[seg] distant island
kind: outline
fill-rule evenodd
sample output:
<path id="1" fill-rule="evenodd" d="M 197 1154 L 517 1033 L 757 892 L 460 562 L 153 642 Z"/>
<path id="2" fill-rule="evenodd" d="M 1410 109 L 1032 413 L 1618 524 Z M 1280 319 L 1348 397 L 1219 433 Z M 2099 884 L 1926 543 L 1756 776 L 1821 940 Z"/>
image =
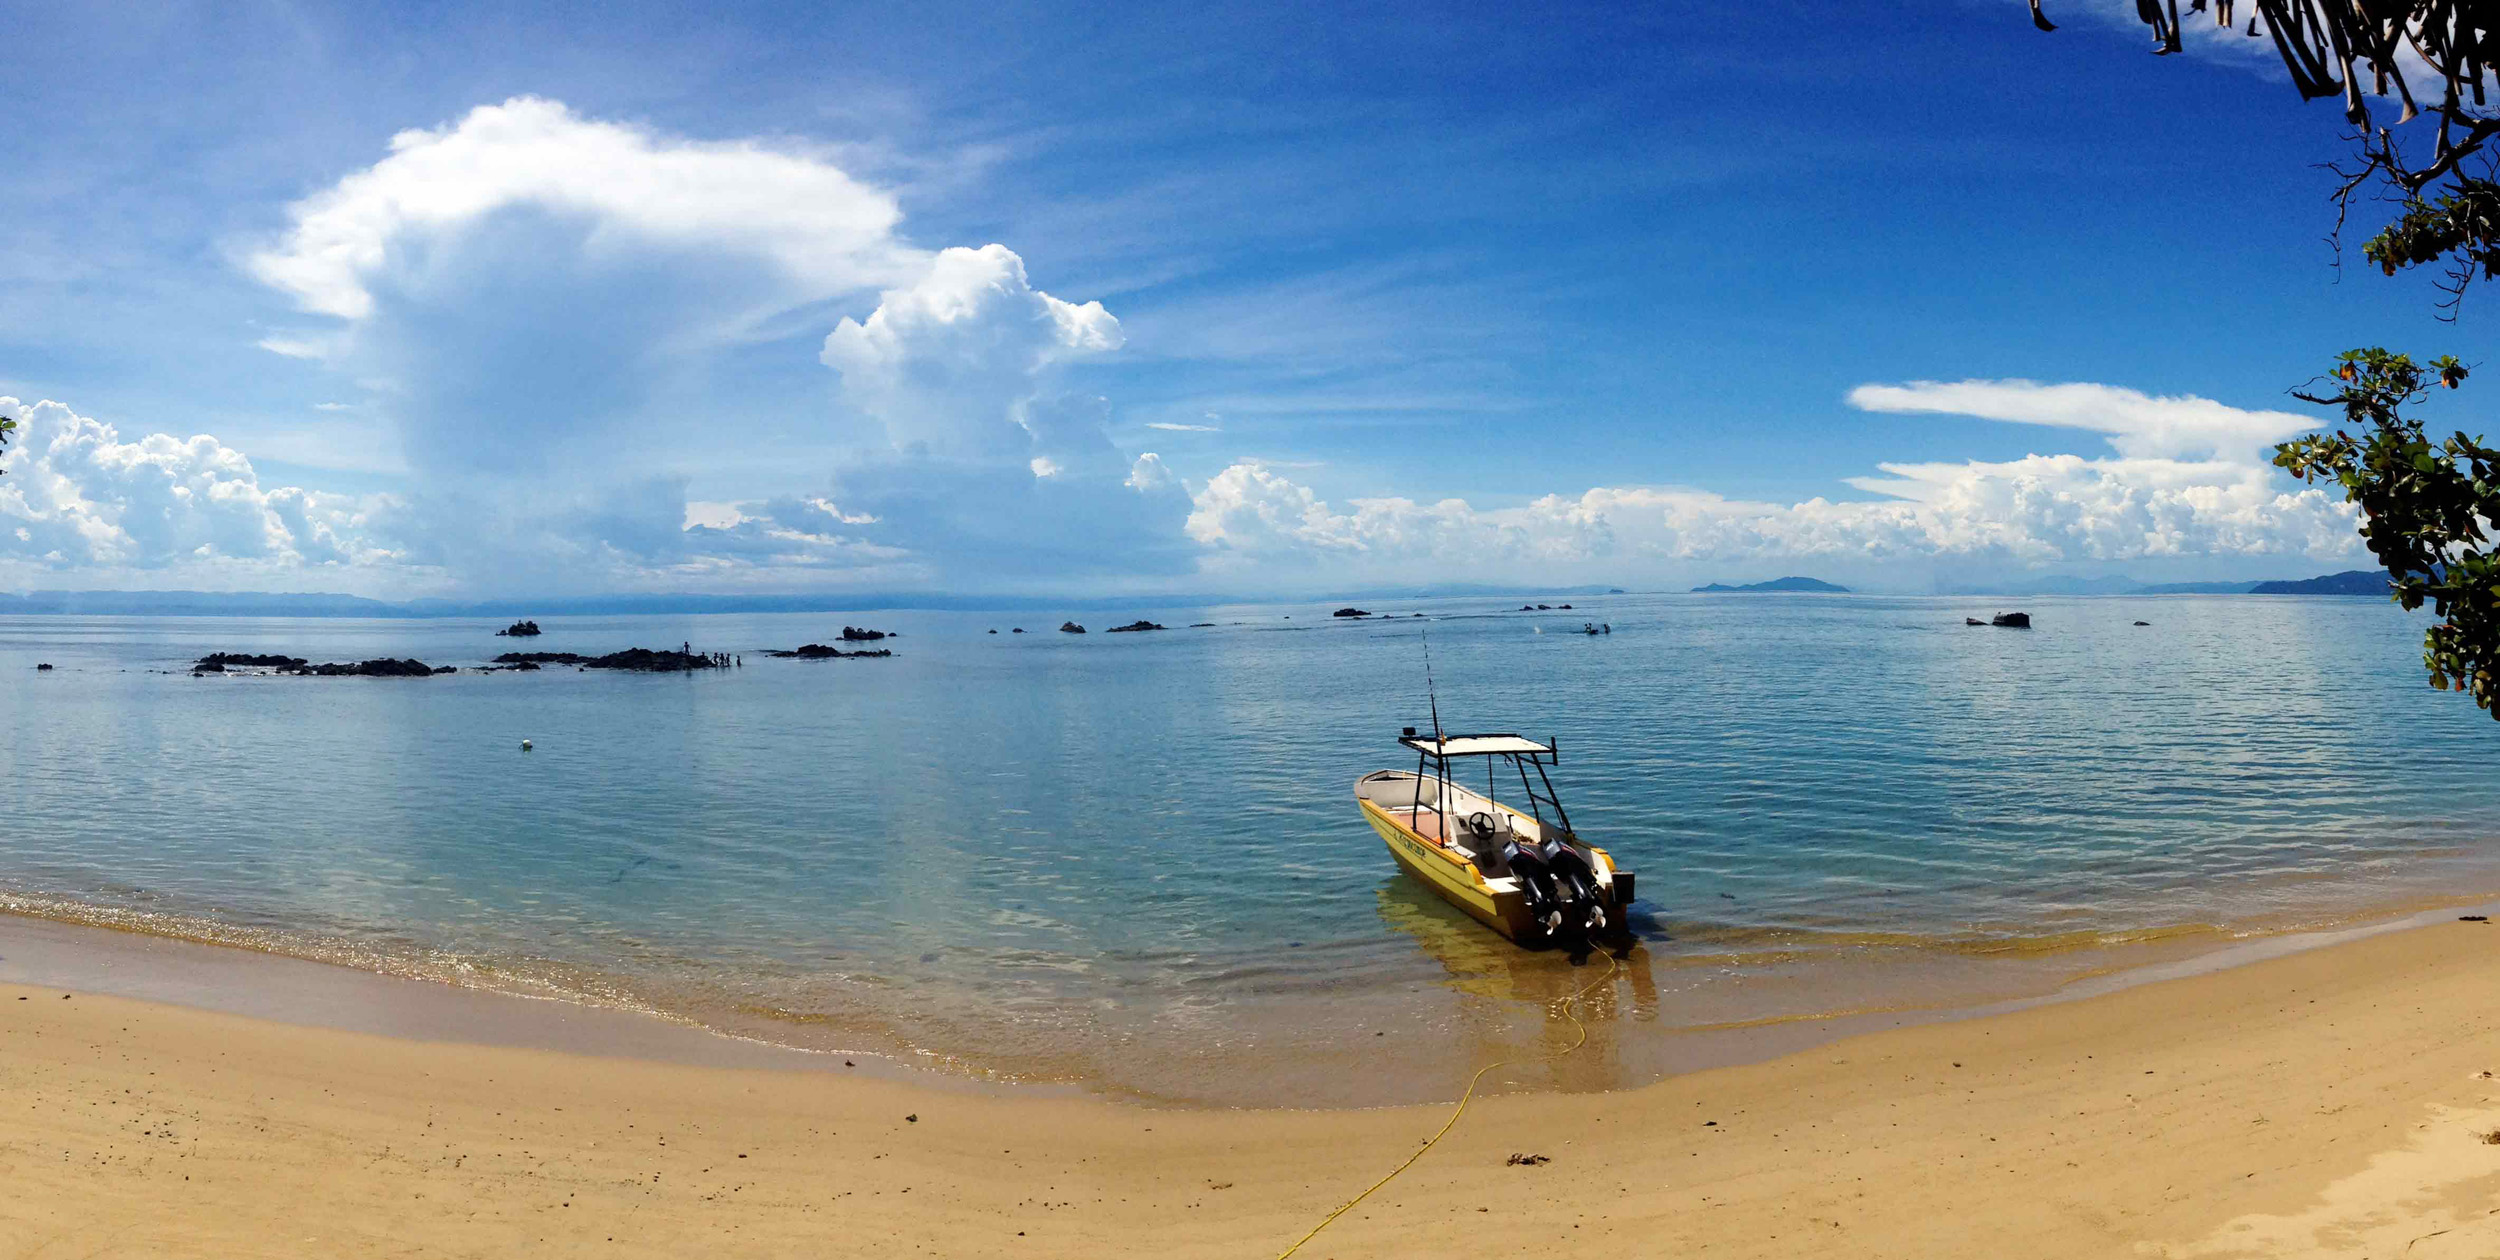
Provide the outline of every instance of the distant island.
<path id="1" fill-rule="evenodd" d="M 1693 588 L 1693 593 L 1782 593 L 1803 592 L 1826 593 L 1849 593 L 1849 588 L 1807 577 L 1790 576 L 1758 583 L 1734 586 L 1716 583 Z"/>
<path id="2" fill-rule="evenodd" d="M 2298 581 L 2274 581 L 2257 583 L 2250 590 L 2251 594 L 2272 595 L 2321 595 L 2386 597 L 2392 588 L 2388 576 L 2384 570 L 2353 570 Z"/>

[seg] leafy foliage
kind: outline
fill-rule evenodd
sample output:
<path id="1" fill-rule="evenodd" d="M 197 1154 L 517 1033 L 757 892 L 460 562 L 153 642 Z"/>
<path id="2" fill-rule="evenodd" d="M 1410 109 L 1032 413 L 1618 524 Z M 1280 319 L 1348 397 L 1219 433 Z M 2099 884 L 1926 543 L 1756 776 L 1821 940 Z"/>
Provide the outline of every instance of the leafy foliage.
<path id="1" fill-rule="evenodd" d="M 2442 621 L 2425 632 L 2424 661 L 2432 687 L 2461 690 L 2500 720 L 2500 555 L 2493 554 L 2489 532 L 2500 519 L 2500 451 L 2460 432 L 2434 444 L 2421 421 L 2403 414 L 2438 388 L 2454 389 L 2465 380 L 2469 369 L 2450 356 L 2417 363 L 2408 356 L 2370 347 L 2344 353 L 2332 377 L 2333 393 L 2295 392 L 2298 397 L 2343 411 L 2342 426 L 2279 445 L 2274 463 L 2305 481 L 2337 483 L 2362 513 L 2361 535 L 2391 576 L 2392 598 L 2410 611 L 2429 601 Z"/>
<path id="2" fill-rule="evenodd" d="M 9 439 L 9 434 L 17 428 L 17 421 L 10 417 L 0 416 L 0 451 L 4 451 Z M 5 475 L 5 469 L 0 467 L 0 475 Z"/>

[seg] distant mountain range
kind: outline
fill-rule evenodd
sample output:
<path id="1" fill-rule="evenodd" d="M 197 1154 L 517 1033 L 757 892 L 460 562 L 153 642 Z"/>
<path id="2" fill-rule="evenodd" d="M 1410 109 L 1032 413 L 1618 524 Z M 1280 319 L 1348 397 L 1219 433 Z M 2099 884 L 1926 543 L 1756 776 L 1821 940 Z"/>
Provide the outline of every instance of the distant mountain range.
<path id="1" fill-rule="evenodd" d="M 1693 593 L 1790 593 L 1794 592 L 1849 593 L 1849 588 L 1807 577 L 1792 576 L 1746 585 L 1729 585 L 1714 583 L 1694 588 Z"/>
<path id="2" fill-rule="evenodd" d="M 2250 593 L 2272 595 L 2354 595 L 2386 597 L 2392 586 L 2384 570 L 2354 570 L 2297 581 L 2277 581 L 2257 583 Z"/>
<path id="3" fill-rule="evenodd" d="M 2089 579 L 2054 577 L 1994 584 L 1970 584 L 1937 588 L 1937 595 L 2180 595 L 2203 594 L 2333 595 L 2387 595 L 2388 583 L 2384 573 L 2376 570 L 2356 570 L 2300 580 L 2171 583 L 2143 584 L 2122 576 Z"/>

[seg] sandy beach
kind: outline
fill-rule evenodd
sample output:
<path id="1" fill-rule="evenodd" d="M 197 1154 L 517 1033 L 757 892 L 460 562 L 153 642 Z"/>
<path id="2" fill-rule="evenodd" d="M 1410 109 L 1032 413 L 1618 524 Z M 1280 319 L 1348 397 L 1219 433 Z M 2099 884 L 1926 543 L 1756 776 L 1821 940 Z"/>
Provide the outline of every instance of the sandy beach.
<path id="1" fill-rule="evenodd" d="M 1441 1126 L 1446 1105 L 1350 1111 L 1155 1110 L 1096 1100 L 941 1089 L 847 1071 L 735 1068 L 371 1035 L 87 993 L 8 984 L 0 989 L 0 1248 L 8 1256 L 468 1255 L 1273 1256 Z M 1504 1094 L 1478 1101 L 1445 1143 L 1302 1250 L 1314 1257 L 1594 1252 L 1731 1256 L 2490 1256 L 2500 1244 L 2500 1080 L 2492 995 L 2500 990 L 2500 927 L 2454 921 L 2007 1014 L 1860 1035 L 1766 1063 L 1698 1072 L 1620 1094 Z"/>

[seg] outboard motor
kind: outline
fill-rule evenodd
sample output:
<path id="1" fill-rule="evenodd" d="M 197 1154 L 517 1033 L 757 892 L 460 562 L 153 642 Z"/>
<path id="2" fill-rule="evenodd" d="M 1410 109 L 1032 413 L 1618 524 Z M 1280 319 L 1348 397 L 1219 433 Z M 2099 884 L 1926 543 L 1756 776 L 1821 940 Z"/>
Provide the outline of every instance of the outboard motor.
<path id="1" fill-rule="evenodd" d="M 1564 920 L 1554 892 L 1553 875 L 1542 845 L 1521 843 L 1514 839 L 1502 849 L 1505 863 L 1517 879 L 1530 916 L 1551 935 L 1560 928 Z"/>
<path id="2" fill-rule="evenodd" d="M 1594 870 L 1585 855 L 1559 839 L 1526 846 L 1515 841 L 1504 847 L 1504 856 L 1519 883 L 1531 917 L 1543 927 L 1549 940 L 1589 942 L 1604 932 L 1608 925 L 1607 913 L 1596 883 Z"/>

